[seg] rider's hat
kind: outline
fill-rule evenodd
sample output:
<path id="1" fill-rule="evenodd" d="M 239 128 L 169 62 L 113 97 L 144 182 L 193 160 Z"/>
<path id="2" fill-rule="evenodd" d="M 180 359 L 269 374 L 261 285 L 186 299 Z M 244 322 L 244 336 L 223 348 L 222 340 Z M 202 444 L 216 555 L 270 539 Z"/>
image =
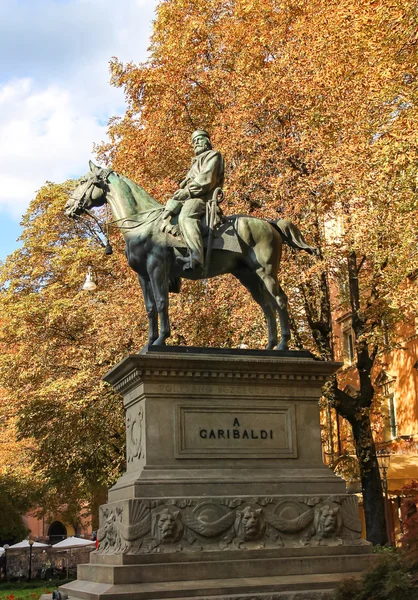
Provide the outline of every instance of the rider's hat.
<path id="1" fill-rule="evenodd" d="M 208 132 L 204 130 L 197 130 L 192 133 L 191 138 L 192 143 L 194 142 L 195 138 L 199 136 L 203 136 L 209 139 L 210 141 L 210 137 Z"/>

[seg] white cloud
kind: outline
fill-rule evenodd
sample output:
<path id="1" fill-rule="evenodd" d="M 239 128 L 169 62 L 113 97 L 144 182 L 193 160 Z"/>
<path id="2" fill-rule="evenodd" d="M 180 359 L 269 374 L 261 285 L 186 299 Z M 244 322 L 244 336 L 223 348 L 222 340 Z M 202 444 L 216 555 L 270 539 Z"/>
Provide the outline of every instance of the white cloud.
<path id="1" fill-rule="evenodd" d="M 123 91 L 111 88 L 109 84 L 108 60 L 114 55 L 123 61 L 138 61 L 145 60 L 152 20 L 157 0 L 124 0 L 123 4 L 110 0 L 3 0 L 0 12 L 0 62 L 2 69 L 0 76 L 0 208 L 18 219 L 43 183 L 47 180 L 59 182 L 87 171 L 93 145 L 105 139 L 106 128 L 103 124 L 111 115 L 124 113 Z"/>
<path id="2" fill-rule="evenodd" d="M 28 79 L 11 82 L 0 91 L 0 205 L 15 217 L 19 218 L 36 191 L 46 180 L 61 182 L 72 174 L 87 171 L 87 163 L 91 154 L 93 141 L 104 138 L 106 128 L 98 124 L 94 114 L 84 113 L 73 99 L 69 90 L 53 84 L 43 90 L 38 90 L 34 82 Z"/>

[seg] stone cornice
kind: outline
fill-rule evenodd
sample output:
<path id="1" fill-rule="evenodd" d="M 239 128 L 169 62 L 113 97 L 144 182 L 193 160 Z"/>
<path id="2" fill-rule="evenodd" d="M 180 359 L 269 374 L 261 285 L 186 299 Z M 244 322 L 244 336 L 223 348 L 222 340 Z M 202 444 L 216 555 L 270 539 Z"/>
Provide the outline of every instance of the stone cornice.
<path id="1" fill-rule="evenodd" d="M 242 383 L 250 384 L 255 382 L 265 385 L 278 382 L 291 385 L 295 382 L 303 386 L 322 387 L 329 376 L 338 369 L 340 363 L 319 361 L 303 356 L 303 358 L 276 356 L 244 355 L 222 355 L 201 353 L 197 354 L 155 352 L 128 356 L 104 376 L 104 380 L 110 384 L 121 394 L 126 394 L 139 384 L 148 380 L 173 381 L 208 383 L 212 382 L 229 384 Z"/>

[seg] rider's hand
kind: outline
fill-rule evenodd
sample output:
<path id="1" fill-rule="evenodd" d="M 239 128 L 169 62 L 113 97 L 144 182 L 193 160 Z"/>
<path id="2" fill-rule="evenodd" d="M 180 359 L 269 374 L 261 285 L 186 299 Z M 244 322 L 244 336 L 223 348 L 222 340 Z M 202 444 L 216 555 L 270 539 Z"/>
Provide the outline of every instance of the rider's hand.
<path id="1" fill-rule="evenodd" d="M 178 201 L 182 202 L 190 198 L 190 194 L 188 190 L 186 189 L 179 189 L 174 193 L 173 198 Z"/>
<path id="2" fill-rule="evenodd" d="M 166 212 L 163 215 L 160 227 L 160 231 L 164 233 L 170 233 L 170 232 L 172 228 L 171 223 L 170 221 L 171 217 L 170 213 Z"/>

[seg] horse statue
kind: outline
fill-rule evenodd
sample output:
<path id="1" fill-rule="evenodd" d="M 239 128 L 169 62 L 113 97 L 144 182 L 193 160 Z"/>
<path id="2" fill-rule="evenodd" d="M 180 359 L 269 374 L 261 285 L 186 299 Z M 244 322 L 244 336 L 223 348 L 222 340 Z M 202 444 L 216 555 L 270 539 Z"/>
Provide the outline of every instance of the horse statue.
<path id="1" fill-rule="evenodd" d="M 287 298 L 277 279 L 283 243 L 315 255 L 316 249 L 308 245 L 297 227 L 287 220 L 269 221 L 243 215 L 225 217 L 213 236 L 210 260 L 205 268 L 186 271 L 175 260 L 176 256 L 185 255 L 188 248 L 180 236 L 161 232 L 164 207 L 137 184 L 111 170 L 99 167 L 90 161 L 90 171 L 84 176 L 66 204 L 64 214 L 75 219 L 83 213 L 91 214 L 89 209 L 109 203 L 114 219 L 112 223 L 118 227 L 125 238 L 127 259 L 130 266 L 137 274 L 142 290 L 149 322 L 149 345 L 163 345 L 170 336 L 169 305 L 169 292 L 179 292 L 181 277 L 196 280 L 231 273 L 244 285 L 261 308 L 266 318 L 268 330 L 268 349 L 287 350 L 290 334 Z M 207 248 L 208 228 L 202 222 L 204 244 Z M 278 344 L 276 313 L 280 318 L 281 338 Z"/>

